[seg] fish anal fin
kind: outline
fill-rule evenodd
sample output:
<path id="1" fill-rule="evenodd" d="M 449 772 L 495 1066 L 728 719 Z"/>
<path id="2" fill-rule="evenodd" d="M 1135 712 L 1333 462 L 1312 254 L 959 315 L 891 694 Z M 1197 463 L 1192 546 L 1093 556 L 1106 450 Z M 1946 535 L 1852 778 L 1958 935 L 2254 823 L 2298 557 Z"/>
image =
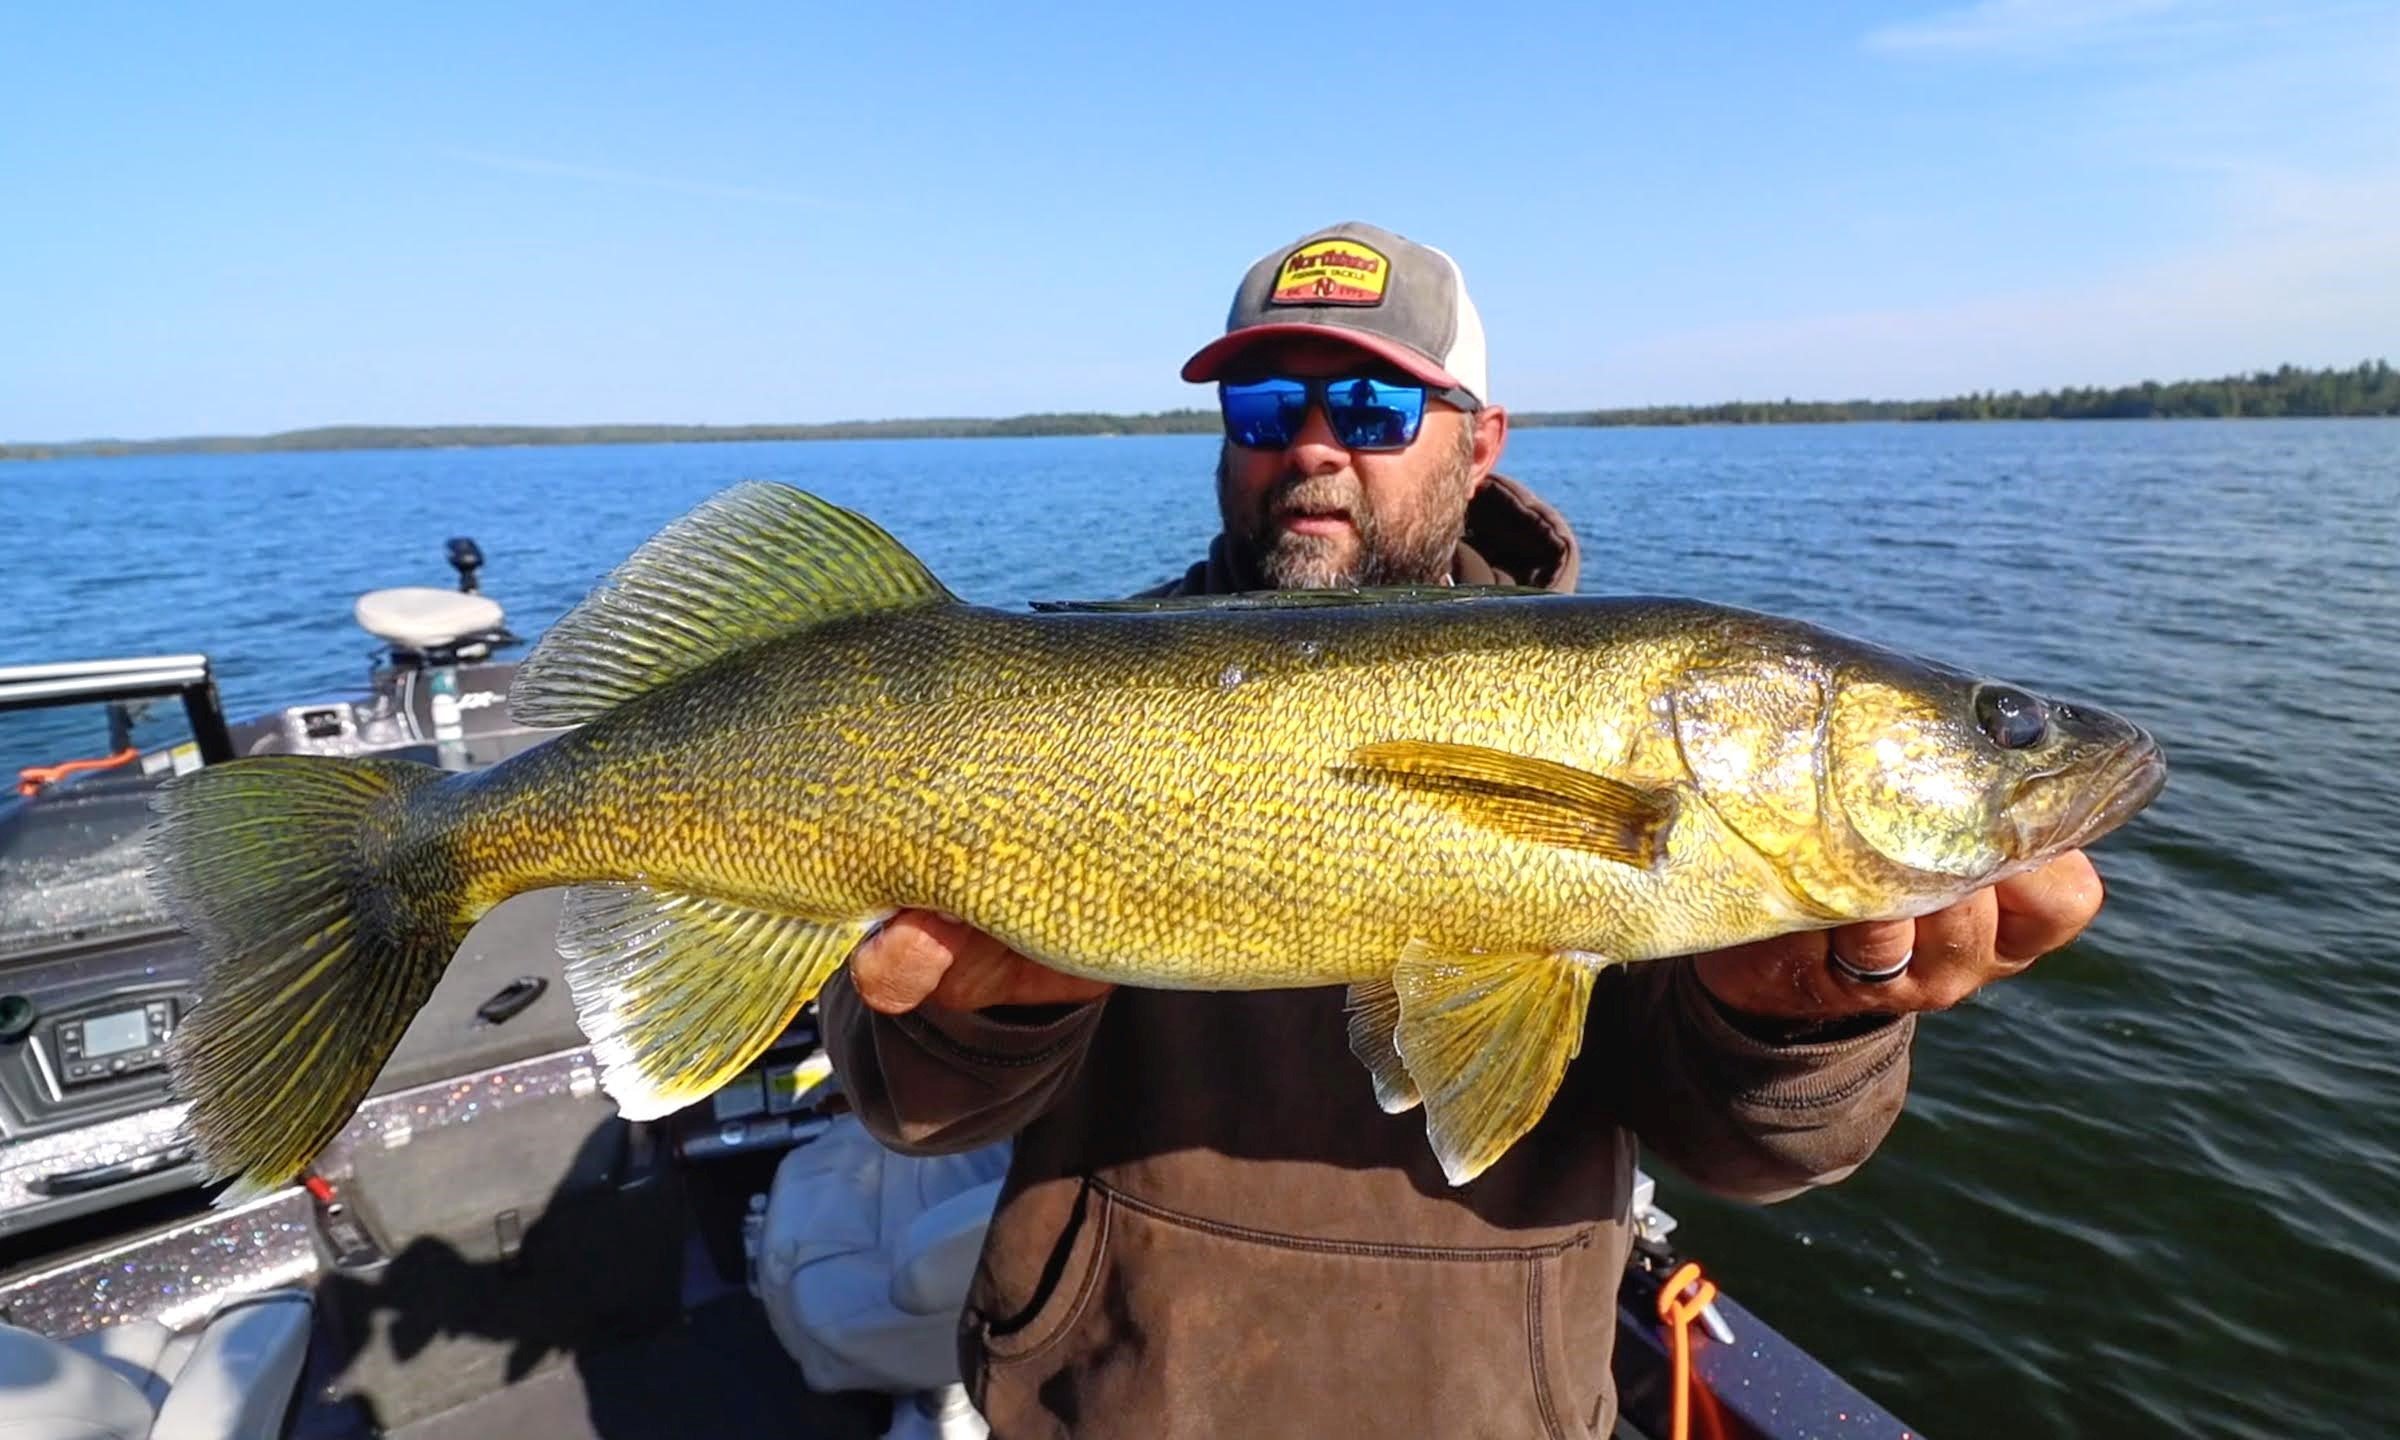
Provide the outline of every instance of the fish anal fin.
<path id="1" fill-rule="evenodd" d="M 1475 823 L 1530 842 L 1580 850 L 1638 868 L 1650 868 L 1664 851 L 1666 835 L 1678 811 L 1673 792 L 1632 784 L 1554 761 L 1478 746 L 1419 740 L 1394 740 L 1362 746 L 1350 754 L 1347 771 L 1357 777 L 1422 793 Z"/>
<path id="2" fill-rule="evenodd" d="M 771 1044 L 871 928 L 875 917 L 831 923 L 638 886 L 600 885 L 570 890 L 559 923 L 559 946 L 577 1015 L 600 1064 L 602 1086 L 629 1120 L 655 1119 L 709 1095 Z"/>
<path id="3" fill-rule="evenodd" d="M 1393 981 L 1376 979 L 1350 986 L 1345 1009 L 1350 1049 L 1372 1077 L 1378 1103 L 1387 1114 L 1401 1114 L 1417 1106 L 1422 1098 L 1398 1051 L 1394 1037 L 1400 1018 L 1400 1004 Z"/>
<path id="4" fill-rule="evenodd" d="M 649 540 L 546 633 L 516 674 L 509 701 L 512 718 L 530 725 L 561 726 L 582 723 L 724 657 L 777 636 L 850 616 L 955 600 L 922 563 L 872 521 L 790 486 L 748 481 L 711 498 Z"/>
<path id="5" fill-rule="evenodd" d="M 1491 1165 L 1541 1118 L 1580 1046 L 1595 969 L 1581 958 L 1538 953 L 1438 954 L 1412 943 L 1396 968 L 1394 982 L 1401 1017 L 1394 1033 L 1397 1051 L 1423 1093 L 1429 1140 L 1452 1185 L 1465 1184 Z"/>

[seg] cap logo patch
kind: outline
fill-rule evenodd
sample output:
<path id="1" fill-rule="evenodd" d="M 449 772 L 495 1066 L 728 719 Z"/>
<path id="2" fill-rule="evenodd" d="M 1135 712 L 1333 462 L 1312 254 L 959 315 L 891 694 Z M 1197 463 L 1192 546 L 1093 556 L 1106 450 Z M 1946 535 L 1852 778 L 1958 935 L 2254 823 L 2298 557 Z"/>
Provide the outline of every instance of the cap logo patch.
<path id="1" fill-rule="evenodd" d="M 1337 305 L 1376 306 L 1384 302 L 1390 263 L 1382 253 L 1356 240 L 1343 238 L 1315 242 L 1295 250 L 1283 262 L 1267 302 L 1274 305 Z"/>

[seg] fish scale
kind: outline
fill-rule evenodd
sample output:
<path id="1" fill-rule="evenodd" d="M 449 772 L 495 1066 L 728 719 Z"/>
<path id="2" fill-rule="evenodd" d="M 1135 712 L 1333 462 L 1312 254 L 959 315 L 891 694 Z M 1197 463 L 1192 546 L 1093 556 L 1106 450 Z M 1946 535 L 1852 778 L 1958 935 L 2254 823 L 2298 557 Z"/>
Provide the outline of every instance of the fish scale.
<path id="1" fill-rule="evenodd" d="M 1229 634 L 1203 616 L 1087 616 L 1063 645 L 1048 622 L 958 606 L 862 634 L 855 644 L 793 642 L 758 655 L 747 674 L 598 720 L 590 730 L 627 794 L 588 811 L 593 834 L 559 836 L 555 866 L 485 864 L 510 890 L 644 873 L 669 888 L 830 916 L 918 904 L 961 916 L 1053 966 L 1097 977 L 1189 989 L 1324 984 L 1383 975 L 1411 937 L 1642 958 L 1715 939 L 1707 928 L 1667 935 L 1644 923 L 1659 876 L 1477 827 L 1439 805 L 1342 774 L 1350 750 L 1395 735 L 1432 737 L 1538 755 L 1585 754 L 1599 725 L 1591 708 L 1536 704 L 1540 685 L 1597 686 L 1640 669 L 1618 654 L 1582 673 L 1529 665 L 1528 625 L 1494 601 L 1487 635 L 1460 635 L 1461 648 L 1391 662 L 1276 673 L 1254 657 L 1309 642 L 1336 656 L 1412 645 L 1408 615 L 1250 614 Z M 953 670 L 924 680 L 922 703 L 853 703 L 823 714 L 820 726 L 757 737 L 739 717 L 787 711 L 810 696 L 859 693 L 846 677 L 881 673 L 930 649 Z M 740 857 L 676 844 L 649 774 L 741 776 L 707 785 L 702 805 Z M 484 827 L 516 834 L 505 787 L 493 787 L 494 815 L 455 817 L 469 848 Z M 1649 727 L 1654 756 L 1672 750 L 1638 689 L 1619 708 Z M 1039 668 L 1052 682 L 1031 695 L 1009 695 L 997 675 Z M 1486 704 L 1442 714 L 1443 693 L 1483 694 Z M 550 772 L 528 770 L 517 786 L 535 796 L 554 789 Z M 1157 680 L 1159 651 L 1174 655 L 1176 684 Z M 584 763 L 572 736 L 560 742 L 560 765 Z M 1240 685 L 1213 678 L 1248 659 Z M 1638 631 L 1650 611 L 1623 616 Z M 1376 677 L 1361 694 L 1352 673 Z"/>

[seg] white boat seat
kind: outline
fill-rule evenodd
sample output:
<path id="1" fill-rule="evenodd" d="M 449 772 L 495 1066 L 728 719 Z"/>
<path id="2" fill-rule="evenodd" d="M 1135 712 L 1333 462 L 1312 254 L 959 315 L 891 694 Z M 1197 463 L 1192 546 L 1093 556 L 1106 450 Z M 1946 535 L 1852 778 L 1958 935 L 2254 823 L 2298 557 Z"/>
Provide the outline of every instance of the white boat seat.
<path id="1" fill-rule="evenodd" d="M 314 1305 L 306 1292 L 278 1289 L 229 1301 L 198 1326 L 178 1332 L 151 1320 L 112 1326 L 62 1342 L 14 1326 L 0 1325 L 0 1440 L 275 1440 L 297 1388 L 307 1351 Z"/>
<path id="2" fill-rule="evenodd" d="M 958 1383 L 957 1324 L 1010 1156 L 1006 1143 L 959 1155 L 907 1158 L 884 1149 L 853 1117 L 843 1116 L 816 1141 L 791 1151 L 776 1172 L 760 1237 L 759 1283 L 769 1322 L 815 1390 L 935 1391 Z"/>
<path id="3" fill-rule="evenodd" d="M 353 611 L 359 624 L 375 637 L 414 651 L 448 646 L 464 638 L 499 628 L 505 619 L 501 605 L 482 595 L 430 587 L 398 587 L 367 592 L 356 600 Z"/>

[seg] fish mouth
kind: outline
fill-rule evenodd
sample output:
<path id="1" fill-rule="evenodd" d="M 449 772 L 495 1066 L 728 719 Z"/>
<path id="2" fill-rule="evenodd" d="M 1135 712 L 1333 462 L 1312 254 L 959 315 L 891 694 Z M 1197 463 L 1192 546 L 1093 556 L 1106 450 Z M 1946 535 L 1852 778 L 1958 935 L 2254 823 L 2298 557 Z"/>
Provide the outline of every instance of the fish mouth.
<path id="1" fill-rule="evenodd" d="M 2104 761 L 2080 800 L 2057 817 L 2035 852 L 2045 856 L 2083 847 L 2111 833 L 2151 803 L 2163 789 L 2168 775 L 2163 753 L 2148 732 L 2138 730 Z M 2027 784 L 2055 781 L 2062 772 L 2052 772 Z"/>

